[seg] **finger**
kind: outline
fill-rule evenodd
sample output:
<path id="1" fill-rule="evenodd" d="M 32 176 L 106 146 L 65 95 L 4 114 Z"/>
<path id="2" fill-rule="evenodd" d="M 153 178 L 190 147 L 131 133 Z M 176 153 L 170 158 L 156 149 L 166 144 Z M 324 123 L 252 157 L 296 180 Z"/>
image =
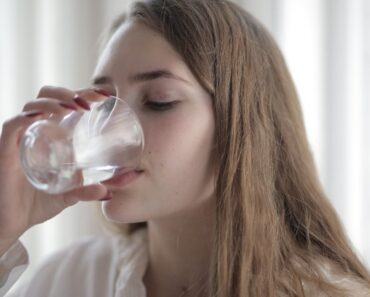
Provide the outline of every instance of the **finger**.
<path id="1" fill-rule="evenodd" d="M 65 101 L 69 101 L 73 100 L 73 99 L 76 94 L 77 93 L 73 91 L 62 87 L 49 86 L 45 86 L 40 89 L 40 90 L 37 96 L 37 98 L 53 98 Z"/>
<path id="2" fill-rule="evenodd" d="M 104 100 L 108 97 L 112 95 L 109 91 L 99 88 L 85 88 L 74 91 L 62 87 L 48 86 L 43 86 L 40 90 L 36 98 L 54 98 L 62 100 L 67 100 L 65 101 L 71 100 L 77 95 L 87 100 L 95 101 Z"/>
<path id="3" fill-rule="evenodd" d="M 88 110 L 90 109 L 88 103 L 84 101 L 86 100 L 80 98 L 78 93 L 74 91 L 61 87 L 49 86 L 45 86 L 40 89 L 40 90 L 37 96 L 38 101 L 39 100 L 47 98 L 53 98 L 62 101 L 70 107 L 73 106 L 77 108 L 82 109 Z"/>
<path id="4" fill-rule="evenodd" d="M 81 89 L 74 91 L 61 87 L 47 86 L 43 86 L 40 90 L 37 96 L 38 100 L 44 98 L 51 98 L 58 99 L 67 103 L 68 105 L 77 106 L 86 110 L 90 110 L 90 102 L 95 102 L 104 100 L 111 95 L 108 91 L 102 89 L 96 88 L 87 88 Z"/>
<path id="5" fill-rule="evenodd" d="M 95 89 L 82 89 L 75 92 L 77 93 L 73 100 L 78 105 L 86 110 L 90 110 L 91 109 L 90 105 L 94 102 L 100 102 L 105 100 L 110 96 L 108 93 L 94 90 Z"/>
<path id="6" fill-rule="evenodd" d="M 94 184 L 96 185 L 92 185 L 79 188 L 68 192 L 63 194 L 63 198 L 64 198 L 66 202 L 73 201 L 77 199 L 79 201 L 94 201 L 99 200 L 103 198 L 107 195 L 108 191 L 106 187 L 100 184 Z"/>
<path id="7" fill-rule="evenodd" d="M 71 100 L 69 101 L 71 102 L 64 102 L 57 99 L 49 98 L 39 98 L 41 99 L 34 100 L 29 102 L 24 105 L 23 110 L 23 111 L 40 110 L 41 110 L 47 113 L 66 113 L 77 110 L 81 108 Z"/>
<path id="8" fill-rule="evenodd" d="M 94 102 L 101 101 L 105 100 L 112 95 L 111 93 L 105 90 L 97 88 L 89 88 L 87 89 L 81 89 L 76 91 L 79 97 L 85 99 L 85 100 Z"/>
<path id="9" fill-rule="evenodd" d="M 2 154 L 10 154 L 14 153 L 14 149 L 18 146 L 20 139 L 26 129 L 32 124 L 36 121 L 47 117 L 47 114 L 41 111 L 34 110 L 32 111 L 24 112 L 11 119 L 4 122 L 2 129 L 2 133 L 0 139 L 0 150 Z"/>
<path id="10" fill-rule="evenodd" d="M 84 101 L 86 100 L 81 98 L 80 99 L 79 93 L 62 87 L 46 86 L 45 86 L 40 89 L 36 99 L 41 100 L 46 98 L 50 98 L 57 99 L 63 102 L 69 106 L 69 107 L 73 106 L 79 109 L 83 109 L 88 110 L 90 109 L 88 103 Z"/>

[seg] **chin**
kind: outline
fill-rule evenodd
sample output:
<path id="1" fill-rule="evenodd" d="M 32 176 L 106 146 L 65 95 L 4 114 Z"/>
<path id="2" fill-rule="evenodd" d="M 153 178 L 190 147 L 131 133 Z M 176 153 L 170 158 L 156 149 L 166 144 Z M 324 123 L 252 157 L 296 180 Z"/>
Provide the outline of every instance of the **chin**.
<path id="1" fill-rule="evenodd" d="M 147 220 L 147 215 L 144 215 L 142 207 L 139 209 L 138 205 L 134 206 L 135 205 L 130 205 L 121 201 L 115 201 L 113 197 L 113 199 L 109 201 L 103 201 L 101 204 L 101 209 L 104 216 L 107 220 L 118 223 L 133 223 L 142 222 Z"/>

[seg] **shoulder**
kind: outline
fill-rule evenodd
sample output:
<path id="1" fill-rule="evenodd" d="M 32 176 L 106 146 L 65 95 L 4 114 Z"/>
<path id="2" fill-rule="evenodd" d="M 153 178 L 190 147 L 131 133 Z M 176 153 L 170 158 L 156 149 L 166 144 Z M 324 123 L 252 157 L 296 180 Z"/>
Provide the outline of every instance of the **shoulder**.
<path id="1" fill-rule="evenodd" d="M 320 272 L 324 280 L 329 283 L 332 284 L 344 292 L 346 297 L 370 297 L 370 289 L 369 285 L 363 280 L 349 273 L 347 273 L 342 270 L 333 262 L 326 259 L 318 258 L 314 260 L 314 263 Z M 304 285 L 305 292 L 307 292 L 308 296 L 323 297 L 330 297 L 326 294 L 322 293 L 318 287 L 312 283 L 306 282 Z"/>
<path id="2" fill-rule="evenodd" d="M 119 246 L 122 239 L 117 236 L 97 235 L 92 235 L 90 236 L 85 236 L 53 253 L 46 257 L 43 264 L 44 269 L 56 265 L 59 267 L 64 266 L 64 268 L 67 268 L 67 264 L 71 262 L 75 264 L 74 268 L 85 266 L 90 266 L 98 260 L 106 260 L 114 255 L 115 250 Z"/>
<path id="3" fill-rule="evenodd" d="M 130 235 L 123 234 L 111 235 L 94 235 L 86 236 L 59 250 L 46 258 L 44 262 L 49 264 L 58 263 L 58 266 L 63 265 L 67 266 L 68 263 L 72 263 L 74 271 L 78 267 L 85 269 L 94 266 L 99 266 L 99 269 L 105 266 L 113 265 L 112 261 L 116 260 L 126 255 L 129 256 L 145 244 L 145 234 L 137 232 L 136 234 Z"/>
<path id="4" fill-rule="evenodd" d="M 63 248 L 47 257 L 36 270 L 28 288 L 29 296 L 59 296 L 68 288 L 70 296 L 103 296 L 108 294 L 115 287 L 115 283 L 123 268 L 129 266 L 137 254 L 139 259 L 144 259 L 143 254 L 146 247 L 146 234 L 142 232 L 134 232 L 137 234 L 129 235 L 120 234 L 118 235 L 100 235 L 86 236 Z M 92 295 L 87 293 L 95 292 Z"/>

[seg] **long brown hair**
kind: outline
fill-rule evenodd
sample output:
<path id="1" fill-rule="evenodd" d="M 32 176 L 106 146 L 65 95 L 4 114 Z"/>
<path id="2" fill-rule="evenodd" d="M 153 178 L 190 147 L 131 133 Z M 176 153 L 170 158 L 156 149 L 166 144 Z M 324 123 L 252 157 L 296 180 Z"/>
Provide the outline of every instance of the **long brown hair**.
<path id="1" fill-rule="evenodd" d="M 237 5 L 227 0 L 151 0 L 135 2 L 127 18 L 142 22 L 160 33 L 180 54 L 202 86 L 212 97 L 216 123 L 216 146 L 217 172 L 216 193 L 217 205 L 214 250 L 209 277 L 211 297 L 252 297 L 293 296 L 305 296 L 304 283 L 312 283 L 331 296 L 348 296 L 341 288 L 325 279 L 316 259 L 326 260 L 347 275 L 362 282 L 365 287 L 369 287 L 370 281 L 369 273 L 353 251 L 335 211 L 326 196 L 320 183 L 307 139 L 301 109 L 295 88 L 281 52 L 270 34 L 253 16 Z M 124 22 L 123 14 L 113 25 L 112 32 Z M 128 231 L 132 232 L 145 224 L 130 224 Z"/>

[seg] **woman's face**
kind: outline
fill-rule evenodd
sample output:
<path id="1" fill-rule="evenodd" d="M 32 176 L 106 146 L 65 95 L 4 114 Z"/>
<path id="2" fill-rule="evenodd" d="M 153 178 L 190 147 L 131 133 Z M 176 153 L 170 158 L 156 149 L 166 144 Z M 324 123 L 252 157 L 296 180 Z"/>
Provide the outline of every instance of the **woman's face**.
<path id="1" fill-rule="evenodd" d="M 108 186 L 113 192 L 113 200 L 103 202 L 103 212 L 108 219 L 126 223 L 145 221 L 174 216 L 198 207 L 213 197 L 214 185 L 214 175 L 211 158 L 214 135 L 214 117 L 211 99 L 207 92 L 201 87 L 181 57 L 162 36 L 140 22 L 127 22 L 119 28 L 109 41 L 98 62 L 94 75 L 94 86 L 104 89 L 122 98 L 126 99 L 139 118 L 145 135 L 145 147 L 140 168 L 145 171 L 136 179 L 123 187 Z"/>

